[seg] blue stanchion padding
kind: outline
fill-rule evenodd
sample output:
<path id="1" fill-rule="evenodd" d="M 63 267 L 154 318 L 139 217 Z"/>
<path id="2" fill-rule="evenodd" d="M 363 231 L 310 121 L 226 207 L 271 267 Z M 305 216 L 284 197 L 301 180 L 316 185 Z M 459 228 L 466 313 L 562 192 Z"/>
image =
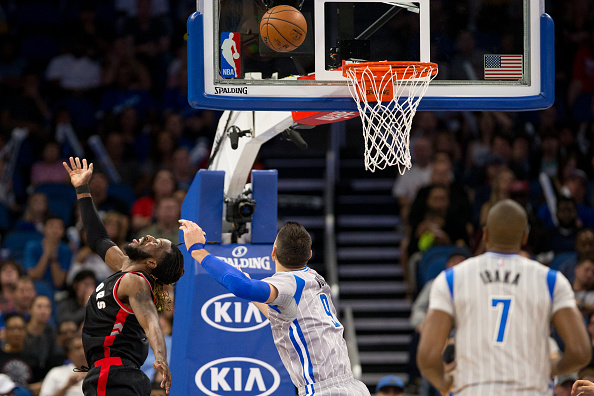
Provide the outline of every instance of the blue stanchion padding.
<path id="1" fill-rule="evenodd" d="M 237 298 L 213 280 L 197 262 L 186 255 L 186 273 L 178 283 L 176 293 L 176 318 L 174 322 L 171 364 L 173 382 L 170 394 L 183 395 L 257 396 L 265 394 L 283 396 L 294 394 L 294 387 L 281 361 L 273 341 L 269 323 L 265 316 L 250 302 Z M 230 244 L 207 246 L 210 252 L 221 259 L 240 268 L 254 279 L 261 279 L 275 273 L 274 264 L 270 256 L 273 244 L 246 245 Z"/>
<path id="2" fill-rule="evenodd" d="M 221 242 L 224 195 L 224 183 L 225 171 L 200 170 L 196 175 L 189 189 L 185 199 L 182 205 L 182 218 L 194 221 L 206 232 L 208 241 L 213 242 Z M 180 231 L 179 238 L 179 242 L 183 241 L 183 232 Z"/>
<path id="3" fill-rule="evenodd" d="M 278 174 L 277 170 L 253 170 L 251 180 L 252 180 L 253 198 L 256 202 L 256 206 L 253 215 L 251 227 L 251 244 L 270 243 L 274 243 L 277 232 L 277 218 Z"/>

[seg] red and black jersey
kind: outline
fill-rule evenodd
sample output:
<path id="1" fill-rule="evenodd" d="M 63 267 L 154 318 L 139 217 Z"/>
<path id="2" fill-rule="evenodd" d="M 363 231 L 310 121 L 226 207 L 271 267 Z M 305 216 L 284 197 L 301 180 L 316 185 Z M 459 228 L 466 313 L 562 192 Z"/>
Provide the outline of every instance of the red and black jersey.
<path id="1" fill-rule="evenodd" d="M 99 359 L 114 357 L 126 359 L 139 367 L 144 363 L 147 357 L 149 345 L 146 335 L 131 309 L 125 306 L 118 298 L 116 293 L 120 280 L 127 272 L 120 271 L 106 278 L 96 289 L 87 302 L 82 336 L 85 355 L 90 368 Z M 154 281 L 145 271 L 129 272 L 144 278 L 149 285 L 154 299 Z"/>

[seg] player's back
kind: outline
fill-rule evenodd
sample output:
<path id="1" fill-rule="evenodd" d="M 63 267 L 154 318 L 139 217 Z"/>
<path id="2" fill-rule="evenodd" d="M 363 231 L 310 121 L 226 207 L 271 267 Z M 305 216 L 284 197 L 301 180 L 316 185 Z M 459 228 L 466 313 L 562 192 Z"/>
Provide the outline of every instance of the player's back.
<path id="1" fill-rule="evenodd" d="M 562 275 L 536 262 L 515 254 L 503 254 L 488 252 L 443 272 L 434 283 L 430 308 L 446 310 L 454 317 L 456 352 L 456 368 L 454 384 L 456 394 L 467 395 L 499 395 L 503 394 L 548 395 L 551 372 L 548 343 L 552 314 L 558 309 L 568 306 L 572 292 L 568 282 Z"/>
<path id="2" fill-rule="evenodd" d="M 279 292 L 279 297 L 270 305 L 269 314 L 273 336 L 281 358 L 293 381 L 299 387 L 305 387 L 306 392 L 311 392 L 318 383 L 342 379 L 345 383 L 352 375 L 346 344 L 343 335 L 344 328 L 337 320 L 337 314 L 331 299 L 329 286 L 322 277 L 307 266 L 302 270 L 275 274 L 265 280 L 275 286 Z"/>

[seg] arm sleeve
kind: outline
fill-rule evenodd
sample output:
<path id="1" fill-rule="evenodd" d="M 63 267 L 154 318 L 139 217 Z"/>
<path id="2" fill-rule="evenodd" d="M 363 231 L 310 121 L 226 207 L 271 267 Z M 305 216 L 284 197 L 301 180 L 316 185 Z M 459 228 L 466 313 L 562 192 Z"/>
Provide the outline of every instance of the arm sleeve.
<path id="1" fill-rule="evenodd" d="M 208 272 L 211 277 L 238 297 L 246 299 L 250 301 L 260 302 L 264 303 L 269 299 L 271 290 L 269 284 L 265 282 L 248 278 L 245 274 L 234 267 L 224 262 L 211 254 L 209 254 L 201 262 L 203 268 Z"/>
<path id="2" fill-rule="evenodd" d="M 86 197 L 78 200 L 78 204 L 80 209 L 83 225 L 87 238 L 87 242 L 92 251 L 100 256 L 104 261 L 107 250 L 116 244 L 110 240 L 106 229 L 94 205 L 91 197 Z"/>

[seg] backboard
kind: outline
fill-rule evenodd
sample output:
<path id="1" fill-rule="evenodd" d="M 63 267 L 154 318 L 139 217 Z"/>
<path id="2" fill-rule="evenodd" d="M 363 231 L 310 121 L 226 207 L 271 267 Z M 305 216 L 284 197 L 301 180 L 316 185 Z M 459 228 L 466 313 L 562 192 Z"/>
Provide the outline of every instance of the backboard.
<path id="1" fill-rule="evenodd" d="M 349 0 L 197 0 L 197 11 L 188 20 L 188 57 L 189 101 L 193 107 L 223 110 L 356 111 L 356 106 L 348 90 L 347 81 L 337 69 L 346 61 L 356 60 L 375 61 L 409 61 L 434 62 L 439 65 L 439 73 L 431 83 L 419 106 L 419 110 L 535 110 L 550 107 L 554 100 L 554 23 L 544 11 L 544 0 L 465 1 L 443 0 Z M 259 21 L 268 8 L 286 3 L 300 9 L 308 24 L 306 38 L 302 45 L 292 52 L 278 53 L 268 48 L 259 37 Z"/>

